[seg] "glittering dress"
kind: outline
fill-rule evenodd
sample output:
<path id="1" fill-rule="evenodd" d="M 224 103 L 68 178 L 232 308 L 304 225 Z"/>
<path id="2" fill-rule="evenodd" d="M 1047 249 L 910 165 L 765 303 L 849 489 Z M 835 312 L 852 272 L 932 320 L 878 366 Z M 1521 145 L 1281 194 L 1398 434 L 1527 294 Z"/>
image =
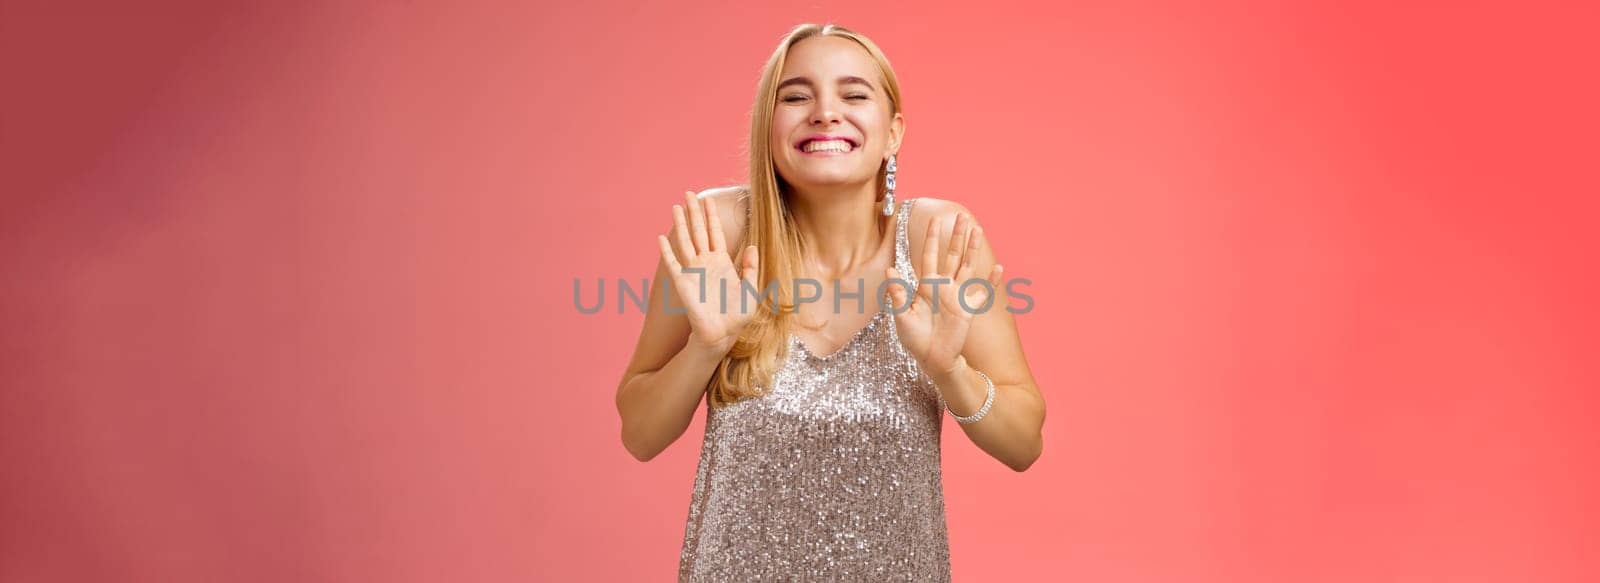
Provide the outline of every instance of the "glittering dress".
<path id="1" fill-rule="evenodd" d="M 879 310 L 842 348 L 828 356 L 813 355 L 796 336 L 790 336 L 788 355 L 767 395 L 708 410 L 705 435 L 692 494 L 679 571 L 679 581 L 948 581 L 950 573 L 940 447 L 942 402 L 935 386 L 900 345 L 891 313 Z M 896 220 L 895 267 L 914 288 L 918 279 L 908 257 L 907 224 L 913 200 L 902 203 Z M 867 293 L 867 310 L 878 303 Z"/>

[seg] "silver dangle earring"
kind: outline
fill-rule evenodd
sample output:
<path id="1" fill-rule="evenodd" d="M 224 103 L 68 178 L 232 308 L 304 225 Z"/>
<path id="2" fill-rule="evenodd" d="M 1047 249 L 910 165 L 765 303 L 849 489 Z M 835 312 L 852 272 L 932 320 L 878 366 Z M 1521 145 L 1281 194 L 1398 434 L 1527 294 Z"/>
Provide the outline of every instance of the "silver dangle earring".
<path id="1" fill-rule="evenodd" d="M 895 175 L 897 168 L 895 155 L 891 154 L 886 165 L 886 188 L 885 203 L 881 213 L 885 216 L 891 216 L 894 212 Z"/>

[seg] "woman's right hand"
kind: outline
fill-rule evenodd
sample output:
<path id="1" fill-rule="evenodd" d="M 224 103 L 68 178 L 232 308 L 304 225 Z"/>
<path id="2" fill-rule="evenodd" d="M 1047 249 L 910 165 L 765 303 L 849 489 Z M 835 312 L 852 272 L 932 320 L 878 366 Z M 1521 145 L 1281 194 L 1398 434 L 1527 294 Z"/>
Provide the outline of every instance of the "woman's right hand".
<path id="1" fill-rule="evenodd" d="M 686 205 L 674 205 L 672 237 L 658 235 L 661 254 L 671 281 L 671 294 L 684 308 L 691 327 L 690 341 L 712 350 L 723 352 L 730 350 L 758 307 L 758 302 L 743 302 L 744 289 L 740 282 L 748 282 L 759 294 L 761 289 L 756 282 L 759 273 L 757 248 L 750 244 L 740 252 L 737 268 L 728 249 L 714 197 L 700 198 L 692 191 L 686 193 Z M 684 269 L 704 269 L 703 273 Z"/>

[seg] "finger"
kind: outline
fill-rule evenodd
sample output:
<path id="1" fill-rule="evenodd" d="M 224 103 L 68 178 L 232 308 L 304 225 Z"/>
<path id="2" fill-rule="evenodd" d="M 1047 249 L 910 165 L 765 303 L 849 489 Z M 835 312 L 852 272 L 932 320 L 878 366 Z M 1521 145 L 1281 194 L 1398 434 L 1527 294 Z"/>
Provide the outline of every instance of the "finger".
<path id="1" fill-rule="evenodd" d="M 669 273 L 675 275 L 681 271 L 681 266 L 671 245 L 665 235 L 658 235 L 658 240 L 662 259 L 666 264 L 669 269 Z"/>
<path id="2" fill-rule="evenodd" d="M 705 199 L 705 213 L 707 217 L 710 233 L 710 246 L 709 250 L 713 251 L 727 253 L 727 245 L 719 215 L 716 206 L 715 197 L 709 197 Z"/>
<path id="3" fill-rule="evenodd" d="M 898 283 L 890 283 L 888 286 L 888 293 L 890 297 L 890 306 L 896 312 L 902 312 L 904 307 L 908 302 L 905 286 Z M 890 267 L 886 269 L 886 274 L 889 279 L 903 279 L 895 268 Z"/>
<path id="4" fill-rule="evenodd" d="M 930 218 L 926 231 L 925 240 L 923 244 L 923 255 L 920 275 L 924 278 L 933 278 L 938 277 L 938 267 L 939 233 L 940 227 L 936 218 Z"/>
<path id="5" fill-rule="evenodd" d="M 999 264 L 995 264 L 988 279 L 992 289 L 984 289 L 984 297 L 979 298 L 977 302 L 970 302 L 974 305 L 983 305 L 991 300 L 987 296 L 992 296 L 997 303 L 1004 300 L 1005 297 L 1003 287 L 1003 266 Z M 989 306 L 989 309 L 995 309 L 997 306 Z"/>
<path id="6" fill-rule="evenodd" d="M 756 285 L 759 272 L 759 254 L 756 245 L 748 245 L 741 255 L 741 275 L 743 279 L 749 282 L 753 285 Z"/>
<path id="7" fill-rule="evenodd" d="M 695 248 L 689 235 L 688 222 L 684 208 L 680 205 L 673 205 L 674 231 L 674 242 L 680 257 L 686 261 L 695 256 Z"/>
<path id="8" fill-rule="evenodd" d="M 973 228 L 968 238 L 969 239 L 965 251 L 963 251 L 960 266 L 956 272 L 954 284 L 959 285 L 972 276 L 974 268 L 973 263 L 981 236 L 981 229 Z"/>
<path id="9" fill-rule="evenodd" d="M 690 219 L 692 240 L 696 254 L 703 253 L 708 250 L 709 245 L 706 230 L 706 221 L 699 199 L 693 191 L 686 191 L 686 206 Z"/>
<path id="10" fill-rule="evenodd" d="M 990 290 L 982 286 L 971 286 L 966 296 L 965 305 L 960 307 L 960 312 L 963 317 L 972 318 L 983 315 L 989 309 L 993 307 L 989 305 L 991 292 Z"/>
<path id="11" fill-rule="evenodd" d="M 967 244 L 967 238 L 970 227 L 964 213 L 959 213 L 956 218 L 946 249 L 945 257 L 942 266 L 941 273 L 953 274 L 959 265 Z"/>

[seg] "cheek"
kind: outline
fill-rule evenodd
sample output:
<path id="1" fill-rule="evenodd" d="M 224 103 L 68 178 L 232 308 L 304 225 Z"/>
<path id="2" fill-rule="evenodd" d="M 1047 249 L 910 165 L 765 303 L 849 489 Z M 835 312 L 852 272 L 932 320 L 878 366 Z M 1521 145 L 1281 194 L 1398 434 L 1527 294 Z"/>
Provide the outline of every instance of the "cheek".
<path id="1" fill-rule="evenodd" d="M 869 139 L 868 149 L 872 151 L 881 151 L 887 147 L 887 142 L 890 138 L 888 118 L 874 112 L 861 114 L 857 119 L 858 126 Z"/>
<path id="2" fill-rule="evenodd" d="M 775 150 L 786 147 L 790 139 L 795 133 L 796 125 L 800 122 L 795 115 L 786 115 L 781 111 L 774 114 L 769 130 L 770 139 L 769 144 Z"/>

